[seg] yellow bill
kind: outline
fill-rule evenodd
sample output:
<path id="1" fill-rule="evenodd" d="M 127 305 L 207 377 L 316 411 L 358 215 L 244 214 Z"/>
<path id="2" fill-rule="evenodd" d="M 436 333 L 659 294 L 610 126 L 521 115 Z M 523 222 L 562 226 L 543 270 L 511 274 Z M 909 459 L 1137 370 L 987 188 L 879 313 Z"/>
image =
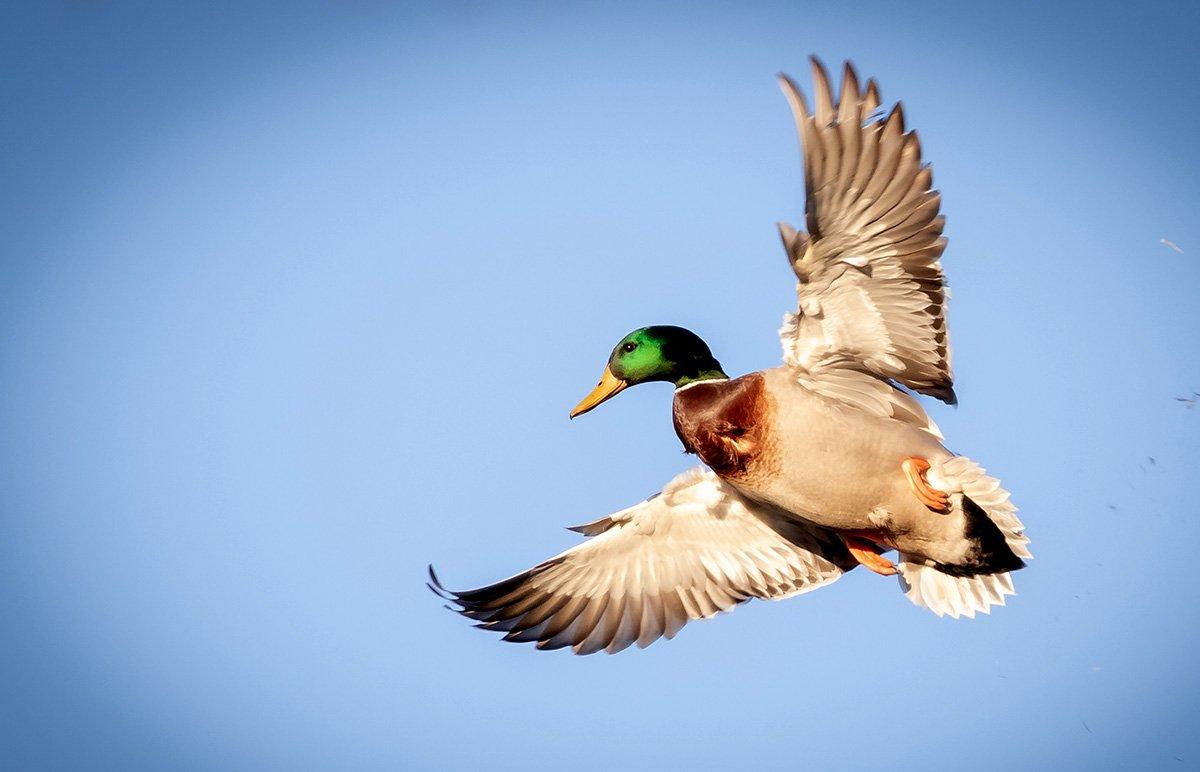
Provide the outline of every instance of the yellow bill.
<path id="1" fill-rule="evenodd" d="M 606 367 L 598 384 L 570 413 L 570 418 L 586 413 L 605 401 L 616 395 L 629 386 L 629 382 L 619 379 L 613 375 L 610 369 Z"/>

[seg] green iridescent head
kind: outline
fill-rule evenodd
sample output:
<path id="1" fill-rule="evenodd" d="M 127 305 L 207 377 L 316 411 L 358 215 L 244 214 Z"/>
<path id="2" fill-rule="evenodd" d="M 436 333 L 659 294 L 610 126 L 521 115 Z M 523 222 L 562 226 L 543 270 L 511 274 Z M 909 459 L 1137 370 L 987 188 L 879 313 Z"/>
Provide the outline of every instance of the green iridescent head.
<path id="1" fill-rule="evenodd" d="M 599 384 L 571 413 L 572 418 L 588 411 L 630 386 L 646 382 L 661 381 L 673 383 L 677 388 L 699 380 L 723 379 L 727 377 L 703 340 L 689 330 L 675 326 L 657 325 L 638 329 L 625 336 L 613 350 Z"/>

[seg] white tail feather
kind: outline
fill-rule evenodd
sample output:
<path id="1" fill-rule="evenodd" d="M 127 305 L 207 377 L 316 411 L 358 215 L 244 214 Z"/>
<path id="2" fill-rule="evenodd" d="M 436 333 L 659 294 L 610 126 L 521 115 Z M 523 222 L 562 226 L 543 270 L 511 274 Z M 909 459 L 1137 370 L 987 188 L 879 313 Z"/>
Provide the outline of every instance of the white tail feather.
<path id="1" fill-rule="evenodd" d="M 948 615 L 954 618 L 965 616 L 973 618 L 977 612 L 988 613 L 993 605 L 1005 605 L 1005 596 L 1016 594 L 1009 573 L 964 577 L 947 574 L 913 556 L 902 554 L 898 568 L 901 588 L 914 604 L 928 608 L 939 616 Z M 974 501 L 1001 530 L 1010 549 L 1021 559 L 1032 559 L 1023 525 L 1016 515 L 1017 508 L 1010 502 L 1010 494 L 1001 487 L 997 479 L 986 475 L 984 469 L 966 457 L 956 456 L 930 470 L 929 479 L 938 489 L 953 493 L 960 492 Z"/>
<path id="2" fill-rule="evenodd" d="M 1009 573 L 964 577 L 948 575 L 934 567 L 903 560 L 898 565 L 900 584 L 906 596 L 916 605 L 926 607 L 939 616 L 948 615 L 954 618 L 965 616 L 973 618 L 977 612 L 988 613 L 993 605 L 1005 606 L 1005 596 L 1015 594 Z"/>

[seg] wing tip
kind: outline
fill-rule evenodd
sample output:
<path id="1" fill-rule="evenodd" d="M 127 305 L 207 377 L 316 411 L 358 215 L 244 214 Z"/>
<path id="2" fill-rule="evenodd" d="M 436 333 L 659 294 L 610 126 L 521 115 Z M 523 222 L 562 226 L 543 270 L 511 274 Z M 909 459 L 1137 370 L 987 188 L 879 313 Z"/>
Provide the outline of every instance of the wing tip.
<path id="1" fill-rule="evenodd" d="M 841 96 L 839 102 L 839 107 L 842 111 L 849 109 L 858 109 L 863 98 L 858 74 L 851 60 L 846 58 L 843 63 L 841 90 Z"/>
<path id="2" fill-rule="evenodd" d="M 823 125 L 833 119 L 834 110 L 833 97 L 833 91 L 827 68 L 814 53 L 810 58 L 810 62 L 812 69 L 814 96 L 814 107 L 818 121 Z"/>
<path id="3" fill-rule="evenodd" d="M 821 58 L 815 53 L 811 53 L 808 58 L 811 67 L 813 71 L 814 75 L 819 72 L 827 78 L 827 70 L 825 65 Z"/>
<path id="4" fill-rule="evenodd" d="M 958 407 L 958 397 L 956 393 L 952 381 L 947 381 L 919 384 L 908 387 L 918 392 L 927 396 L 932 397 L 952 407 Z"/>
<path id="5" fill-rule="evenodd" d="M 453 595 L 443 584 L 437 574 L 433 564 L 427 564 L 427 571 L 429 579 L 427 584 L 444 597 Z"/>
<path id="6" fill-rule="evenodd" d="M 456 594 L 445 588 L 437 574 L 432 563 L 427 565 L 428 581 L 424 582 L 430 590 L 441 599 L 452 602 L 457 603 L 459 600 Z M 458 609 L 450 609 L 456 611 Z"/>
<path id="7" fill-rule="evenodd" d="M 801 88 L 791 76 L 781 70 L 776 76 L 780 86 L 792 109 L 798 128 L 802 125 L 803 121 L 809 117 L 809 111 L 807 101 Z"/>
<path id="8" fill-rule="evenodd" d="M 882 102 L 881 95 L 877 80 L 873 77 L 868 79 L 863 97 L 865 113 L 870 113 L 876 110 Z"/>

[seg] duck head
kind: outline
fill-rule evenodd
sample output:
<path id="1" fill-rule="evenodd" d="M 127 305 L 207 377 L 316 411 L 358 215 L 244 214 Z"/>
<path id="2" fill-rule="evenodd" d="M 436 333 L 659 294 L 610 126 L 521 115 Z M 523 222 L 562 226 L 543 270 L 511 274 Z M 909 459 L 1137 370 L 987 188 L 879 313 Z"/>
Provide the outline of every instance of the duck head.
<path id="1" fill-rule="evenodd" d="M 678 388 L 697 381 L 728 378 L 704 341 L 694 333 L 684 328 L 664 325 L 657 325 L 637 329 L 623 338 L 614 349 L 598 384 L 570 413 L 571 418 L 586 413 L 630 386 L 653 381 L 671 382 Z"/>

